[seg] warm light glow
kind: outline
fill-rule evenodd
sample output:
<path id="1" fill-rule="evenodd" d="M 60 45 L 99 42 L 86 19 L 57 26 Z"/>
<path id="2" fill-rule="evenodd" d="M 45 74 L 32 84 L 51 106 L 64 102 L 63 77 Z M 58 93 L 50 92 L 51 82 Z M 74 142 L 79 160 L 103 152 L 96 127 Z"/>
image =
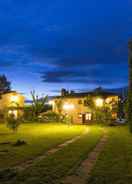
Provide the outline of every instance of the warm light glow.
<path id="1" fill-rule="evenodd" d="M 47 103 L 50 105 L 54 105 L 54 101 L 52 100 Z"/>
<path id="2" fill-rule="evenodd" d="M 86 113 L 85 117 L 87 121 L 88 120 L 92 120 L 92 114 L 90 113 Z"/>
<path id="3" fill-rule="evenodd" d="M 78 115 L 79 118 L 82 118 L 82 114 L 80 112 Z"/>
<path id="4" fill-rule="evenodd" d="M 16 119 L 18 115 L 18 111 L 16 110 L 10 110 L 9 109 L 8 114 L 11 115 L 13 114 Z"/>
<path id="5" fill-rule="evenodd" d="M 18 102 L 19 98 L 17 95 L 13 95 L 10 97 L 11 101 L 12 102 Z"/>
<path id="6" fill-rule="evenodd" d="M 95 101 L 96 106 L 98 107 L 102 107 L 104 102 L 104 100 L 100 98 L 97 98 Z"/>
<path id="7" fill-rule="evenodd" d="M 74 109 L 74 105 L 72 104 L 65 103 L 63 106 L 63 109 L 66 110 L 73 110 Z"/>

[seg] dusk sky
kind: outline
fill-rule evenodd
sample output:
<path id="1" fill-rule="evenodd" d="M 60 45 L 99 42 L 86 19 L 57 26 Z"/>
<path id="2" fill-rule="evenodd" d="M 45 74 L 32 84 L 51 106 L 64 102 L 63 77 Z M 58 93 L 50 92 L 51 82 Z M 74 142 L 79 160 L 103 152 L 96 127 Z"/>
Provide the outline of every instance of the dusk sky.
<path id="1" fill-rule="evenodd" d="M 6 74 L 8 78 L 12 83 L 12 88 L 21 92 L 23 92 L 28 97 L 31 90 L 35 89 L 37 93 L 41 94 L 42 93 L 51 95 L 55 94 L 63 87 L 75 90 L 88 90 L 100 86 L 107 88 L 116 88 L 128 85 L 127 84 L 128 76 L 128 67 L 127 63 L 128 59 L 128 52 L 127 47 L 128 39 L 132 37 L 132 0 L 50 0 L 0 0 L 0 74 Z"/>

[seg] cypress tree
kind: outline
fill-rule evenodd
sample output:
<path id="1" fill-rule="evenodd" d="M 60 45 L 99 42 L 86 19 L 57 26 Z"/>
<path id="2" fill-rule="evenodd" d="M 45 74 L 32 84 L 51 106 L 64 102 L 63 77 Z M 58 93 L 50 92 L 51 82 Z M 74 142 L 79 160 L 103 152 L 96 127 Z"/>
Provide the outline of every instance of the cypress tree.
<path id="1" fill-rule="evenodd" d="M 129 50 L 129 56 L 128 60 L 129 68 L 129 81 L 128 96 L 128 119 L 130 131 L 132 134 L 132 42 L 131 40 L 128 44 Z"/>

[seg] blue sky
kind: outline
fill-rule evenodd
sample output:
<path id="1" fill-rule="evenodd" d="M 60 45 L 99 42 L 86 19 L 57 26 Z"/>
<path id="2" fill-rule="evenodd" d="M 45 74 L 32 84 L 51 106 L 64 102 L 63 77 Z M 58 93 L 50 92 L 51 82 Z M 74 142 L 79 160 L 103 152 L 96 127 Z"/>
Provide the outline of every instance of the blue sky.
<path id="1" fill-rule="evenodd" d="M 104 0 L 47 0 L 0 0 L 0 74 L 6 74 L 12 84 L 12 88 L 24 93 L 28 97 L 31 90 L 34 89 L 40 94 L 48 94 L 52 95 L 57 93 L 60 88 L 64 87 L 68 89 L 81 90 L 93 89 L 94 87 L 101 86 L 108 88 L 116 88 L 127 85 L 128 75 L 128 64 L 127 66 L 128 54 L 127 45 L 128 41 L 132 36 L 132 0 L 112 0 L 108 1 Z"/>

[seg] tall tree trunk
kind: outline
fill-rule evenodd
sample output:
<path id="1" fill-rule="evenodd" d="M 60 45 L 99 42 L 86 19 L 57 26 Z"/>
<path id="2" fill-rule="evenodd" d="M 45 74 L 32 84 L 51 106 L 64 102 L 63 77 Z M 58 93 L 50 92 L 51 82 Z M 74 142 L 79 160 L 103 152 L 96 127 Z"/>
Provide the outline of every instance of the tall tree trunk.
<path id="1" fill-rule="evenodd" d="M 129 50 L 129 60 L 128 58 L 129 66 L 129 82 L 128 97 L 128 120 L 129 124 L 130 132 L 132 132 L 132 42 L 131 40 L 128 44 Z"/>

